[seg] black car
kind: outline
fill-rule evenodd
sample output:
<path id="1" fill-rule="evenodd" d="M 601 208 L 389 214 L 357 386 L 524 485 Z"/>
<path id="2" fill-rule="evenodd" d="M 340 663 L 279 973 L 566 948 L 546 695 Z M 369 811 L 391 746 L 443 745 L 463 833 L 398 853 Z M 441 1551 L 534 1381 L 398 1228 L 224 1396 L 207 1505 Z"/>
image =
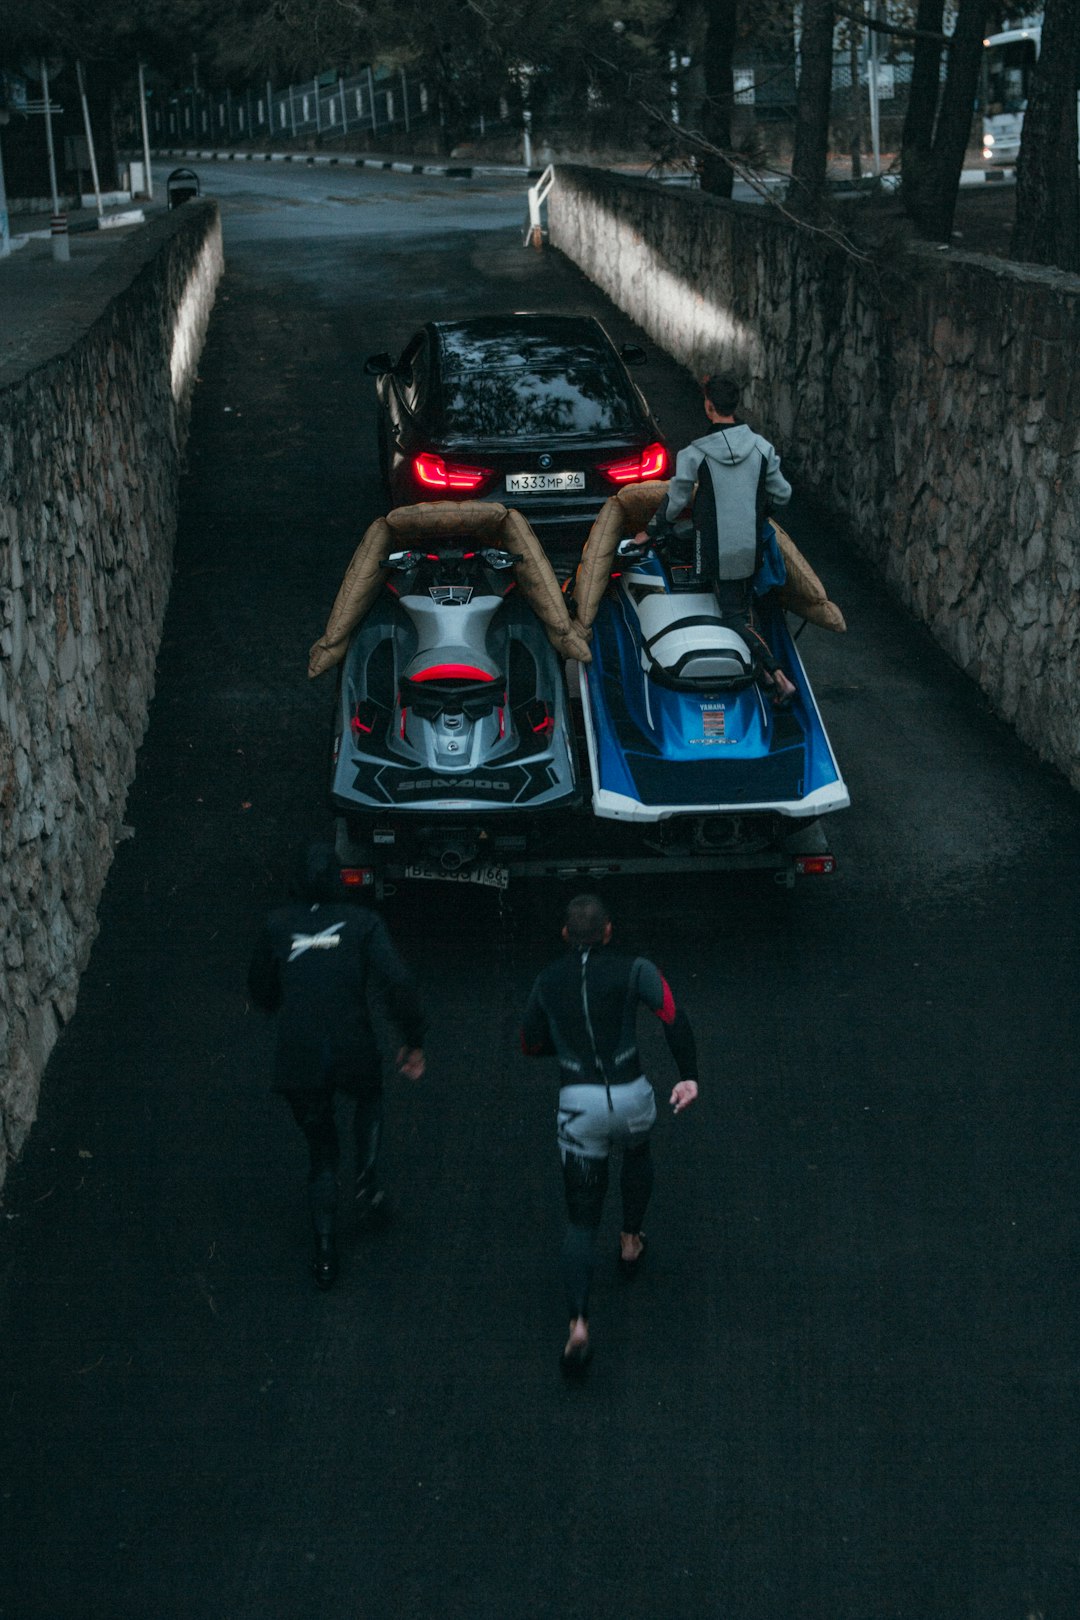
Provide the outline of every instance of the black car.
<path id="1" fill-rule="evenodd" d="M 518 313 L 426 324 L 408 343 L 395 365 L 389 354 L 371 355 L 364 368 L 378 379 L 380 465 L 392 505 L 456 498 L 491 499 L 519 509 L 549 547 L 558 551 L 560 540 L 578 545 L 605 500 L 623 484 L 668 476 L 671 458 L 657 425 L 626 367 L 645 362 L 645 352 L 634 344 L 617 349 L 601 324 L 591 317 Z"/>

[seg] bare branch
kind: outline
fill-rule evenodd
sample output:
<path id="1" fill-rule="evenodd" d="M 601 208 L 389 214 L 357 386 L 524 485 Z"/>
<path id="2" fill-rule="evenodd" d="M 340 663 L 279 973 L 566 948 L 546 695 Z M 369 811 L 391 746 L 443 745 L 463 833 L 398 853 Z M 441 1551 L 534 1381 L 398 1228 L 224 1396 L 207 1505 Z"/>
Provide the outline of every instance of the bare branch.
<path id="1" fill-rule="evenodd" d="M 651 104 L 639 99 L 638 104 L 648 116 L 675 136 L 682 145 L 691 147 L 695 152 L 716 157 L 756 193 L 759 198 L 800 231 L 819 238 L 842 251 L 855 262 L 872 268 L 875 262 L 871 255 L 863 251 L 843 232 L 832 224 L 812 224 L 784 205 L 767 183 L 768 174 L 790 178 L 785 172 L 749 165 L 736 153 L 719 148 L 694 131 L 673 123 L 663 111 Z"/>
<path id="2" fill-rule="evenodd" d="M 946 48 L 951 48 L 954 36 L 886 22 L 882 19 L 870 16 L 866 11 L 859 8 L 850 8 L 841 3 L 835 3 L 836 15 L 876 33 L 911 40 L 925 39 Z"/>

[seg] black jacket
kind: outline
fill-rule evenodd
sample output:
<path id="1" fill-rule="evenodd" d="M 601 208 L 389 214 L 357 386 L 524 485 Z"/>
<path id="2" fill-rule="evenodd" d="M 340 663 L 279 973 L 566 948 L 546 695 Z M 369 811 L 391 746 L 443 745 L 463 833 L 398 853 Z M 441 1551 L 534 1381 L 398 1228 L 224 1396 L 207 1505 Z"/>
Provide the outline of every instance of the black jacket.
<path id="1" fill-rule="evenodd" d="M 277 1016 L 275 1089 L 292 1090 L 340 1086 L 345 1089 L 376 1082 L 382 1062 L 369 1010 L 369 988 L 380 992 L 406 1046 L 417 1049 L 423 1042 L 424 1020 L 414 980 L 391 942 L 383 922 L 374 912 L 350 903 L 287 906 L 269 914 L 249 967 L 248 986 L 253 1003 Z"/>

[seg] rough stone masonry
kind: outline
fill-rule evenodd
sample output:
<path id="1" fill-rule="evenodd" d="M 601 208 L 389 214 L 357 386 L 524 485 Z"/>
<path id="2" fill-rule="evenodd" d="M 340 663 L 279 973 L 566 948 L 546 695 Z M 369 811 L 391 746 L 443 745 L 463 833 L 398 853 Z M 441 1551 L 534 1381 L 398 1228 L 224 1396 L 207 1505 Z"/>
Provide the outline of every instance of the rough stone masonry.
<path id="1" fill-rule="evenodd" d="M 735 203 L 595 170 L 560 165 L 549 201 L 550 239 L 643 328 L 697 376 L 720 365 L 750 378 L 749 405 L 801 486 L 847 520 L 853 541 L 875 562 L 890 586 L 1026 741 L 1080 788 L 1080 367 L 1080 277 L 975 255 L 914 247 L 892 266 L 863 264 L 764 207 Z"/>
<path id="2" fill-rule="evenodd" d="M 43 323 L 43 340 L 0 375 L 0 986 L 0 1182 L 34 1120 L 41 1077 L 60 1028 L 73 1014 L 80 975 L 96 932 L 96 909 L 122 825 L 124 808 L 146 722 L 171 574 L 179 480 L 194 374 L 222 266 L 220 218 L 212 202 L 194 202 L 154 220 L 114 251 L 80 290 L 76 338 L 58 323 Z"/>

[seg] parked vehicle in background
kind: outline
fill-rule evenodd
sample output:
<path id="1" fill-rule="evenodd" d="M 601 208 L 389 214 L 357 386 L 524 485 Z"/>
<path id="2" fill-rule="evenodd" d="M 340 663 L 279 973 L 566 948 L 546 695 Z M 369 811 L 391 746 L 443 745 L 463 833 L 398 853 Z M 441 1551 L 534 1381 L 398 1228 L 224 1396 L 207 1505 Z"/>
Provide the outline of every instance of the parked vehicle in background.
<path id="1" fill-rule="evenodd" d="M 1028 101 L 1031 74 L 1039 57 L 1042 30 L 1038 24 L 1003 31 L 989 36 L 984 41 L 982 84 L 983 140 L 983 159 L 988 162 L 1014 164 L 1019 153 L 1024 117 Z M 1078 83 L 1078 113 L 1080 113 L 1080 83 Z"/>
<path id="2" fill-rule="evenodd" d="M 1041 38 L 1041 28 L 1012 28 L 984 39 L 982 108 L 983 112 L 983 160 L 1005 163 L 1014 163 L 1019 151 L 1024 113 L 1027 105 L 1030 76 L 1037 60 Z"/>
<path id="3" fill-rule="evenodd" d="M 646 362 L 645 350 L 629 343 L 618 350 L 601 324 L 592 317 L 517 313 L 428 323 L 411 339 L 396 362 L 386 353 L 369 356 L 364 369 L 377 378 L 379 463 L 392 506 L 459 498 L 493 500 L 521 511 L 553 555 L 565 548 L 575 559 L 583 538 L 606 499 L 623 485 L 668 476 L 670 457 L 659 428 L 626 367 Z"/>

